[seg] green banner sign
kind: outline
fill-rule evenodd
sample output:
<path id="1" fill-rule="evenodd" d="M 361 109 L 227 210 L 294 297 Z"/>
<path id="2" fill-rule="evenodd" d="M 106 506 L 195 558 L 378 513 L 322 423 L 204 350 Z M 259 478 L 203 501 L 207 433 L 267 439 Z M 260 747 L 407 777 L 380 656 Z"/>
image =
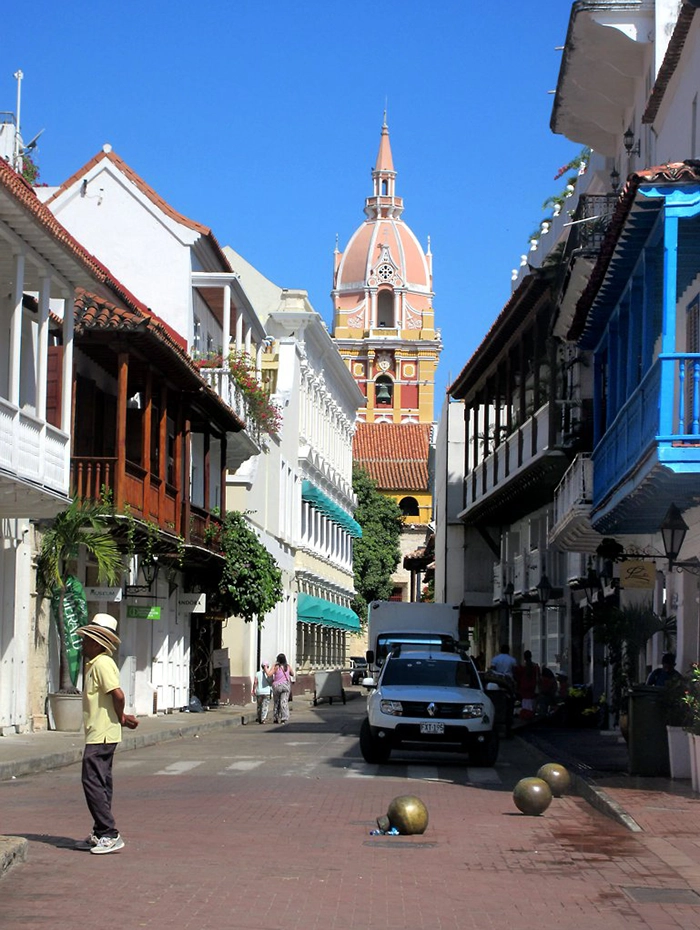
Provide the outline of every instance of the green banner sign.
<path id="1" fill-rule="evenodd" d="M 161 607 L 153 605 L 144 607 L 134 606 L 127 606 L 127 618 L 132 619 L 157 620 L 161 620 Z"/>
<path id="2" fill-rule="evenodd" d="M 87 604 L 83 587 L 77 578 L 69 575 L 66 580 L 66 587 L 63 600 L 64 632 L 66 649 L 71 680 L 75 686 L 80 668 L 82 649 L 81 639 L 77 634 L 77 629 L 88 622 L 88 615 Z M 54 621 L 56 621 L 59 604 L 59 596 L 58 592 L 52 597 L 51 606 Z"/>

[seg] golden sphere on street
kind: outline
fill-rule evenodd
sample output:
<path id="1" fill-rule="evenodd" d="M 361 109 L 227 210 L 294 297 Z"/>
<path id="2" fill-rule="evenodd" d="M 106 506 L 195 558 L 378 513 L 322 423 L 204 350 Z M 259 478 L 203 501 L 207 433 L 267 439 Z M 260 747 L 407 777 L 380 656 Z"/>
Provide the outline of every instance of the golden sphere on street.
<path id="1" fill-rule="evenodd" d="M 516 806 L 523 814 L 536 816 L 544 812 L 549 806 L 552 800 L 552 792 L 547 782 L 538 777 L 527 777 L 522 779 L 516 784 L 513 794 L 513 799 Z"/>
<path id="2" fill-rule="evenodd" d="M 391 826 L 396 827 L 400 834 L 404 835 L 423 834 L 428 824 L 428 812 L 424 803 L 418 798 L 414 796 L 398 796 L 390 802 L 387 813 Z"/>
<path id="3" fill-rule="evenodd" d="M 547 763 L 538 770 L 537 776 L 547 782 L 554 797 L 558 798 L 565 794 L 570 790 L 571 784 L 571 777 L 568 771 L 563 765 L 556 763 Z"/>

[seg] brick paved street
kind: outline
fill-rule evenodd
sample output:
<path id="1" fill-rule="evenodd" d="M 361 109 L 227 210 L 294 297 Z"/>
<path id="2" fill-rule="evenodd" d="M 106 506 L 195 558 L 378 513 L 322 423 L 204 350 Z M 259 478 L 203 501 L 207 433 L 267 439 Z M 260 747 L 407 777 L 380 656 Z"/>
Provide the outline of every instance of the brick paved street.
<path id="1" fill-rule="evenodd" d="M 286 728 L 249 726 L 212 732 L 117 755 L 115 812 L 127 845 L 120 853 L 99 858 L 73 848 L 90 826 L 81 792 L 78 765 L 0 783 L 4 832 L 29 838 L 29 858 L 0 879 L 0 927 L 61 930 L 81 925 L 118 930 L 227 930 L 449 930 L 505 928 L 509 930 L 600 930 L 700 927 L 700 898 L 693 894 L 698 875 L 691 859 L 657 835 L 633 834 L 573 796 L 555 800 L 542 818 L 524 817 L 514 808 L 511 795 L 516 780 L 535 771 L 538 763 L 518 739 L 505 742 L 496 769 L 476 769 L 450 757 L 396 755 L 396 760 L 380 768 L 363 763 L 356 740 L 364 703 L 356 699 L 343 706 L 313 708 L 296 701 L 292 721 Z M 369 836 L 375 821 L 395 795 L 417 793 L 429 808 L 430 824 L 425 835 L 410 837 Z"/>

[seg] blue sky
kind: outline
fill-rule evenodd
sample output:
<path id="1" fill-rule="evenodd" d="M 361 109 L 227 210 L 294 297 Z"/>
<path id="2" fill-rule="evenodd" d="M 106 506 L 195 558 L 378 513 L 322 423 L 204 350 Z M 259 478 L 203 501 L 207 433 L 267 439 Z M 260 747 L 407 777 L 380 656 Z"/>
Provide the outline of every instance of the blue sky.
<path id="1" fill-rule="evenodd" d="M 489 3 L 466 0 L 336 3 L 331 0 L 230 0 L 121 2 L 37 0 L 30 9 L 12 4 L 3 15 L 0 110 L 16 110 L 15 70 L 23 70 L 21 121 L 25 142 L 43 129 L 36 158 L 42 183 L 59 184 L 97 153 L 106 142 L 178 211 L 210 227 L 222 245 L 230 245 L 279 286 L 306 289 L 316 310 L 332 324 L 330 293 L 336 233 L 342 250 L 363 218 L 385 105 L 404 216 L 424 247 L 430 235 L 433 256 L 436 321 L 445 342 L 436 385 L 438 411 L 448 381 L 458 374 L 509 297 L 512 271 L 544 215 L 542 203 L 564 187 L 553 175 L 581 149 L 549 129 L 552 102 L 571 5 L 567 0 Z"/>

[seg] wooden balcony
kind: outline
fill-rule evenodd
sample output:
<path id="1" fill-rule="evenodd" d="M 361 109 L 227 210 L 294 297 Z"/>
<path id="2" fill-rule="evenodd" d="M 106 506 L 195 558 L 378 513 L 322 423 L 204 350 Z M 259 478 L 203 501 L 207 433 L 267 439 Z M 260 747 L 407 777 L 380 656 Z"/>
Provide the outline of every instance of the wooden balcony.
<path id="1" fill-rule="evenodd" d="M 156 524 L 164 531 L 184 537 L 187 543 L 210 547 L 211 525 L 221 526 L 222 518 L 202 508 L 189 505 L 189 517 L 185 516 L 186 506 L 185 502 L 178 508 L 177 489 L 134 463 L 126 461 L 125 486 L 123 500 L 116 500 L 116 485 L 117 457 L 73 457 L 71 461 L 71 492 L 73 496 L 94 500 L 104 499 L 106 491 L 112 497 L 115 513 L 127 513 L 137 519 Z"/>

